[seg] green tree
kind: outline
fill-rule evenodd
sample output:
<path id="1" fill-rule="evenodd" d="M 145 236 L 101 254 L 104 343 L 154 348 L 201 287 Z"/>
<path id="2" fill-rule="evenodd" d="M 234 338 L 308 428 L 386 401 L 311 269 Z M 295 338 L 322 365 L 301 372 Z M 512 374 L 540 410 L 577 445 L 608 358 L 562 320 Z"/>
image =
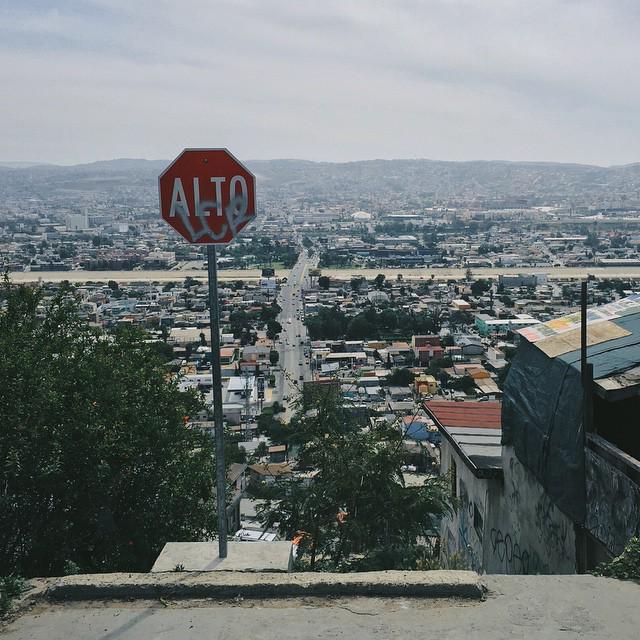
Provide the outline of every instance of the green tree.
<path id="1" fill-rule="evenodd" d="M 198 540 L 212 537 L 215 521 L 212 476 L 213 446 L 210 438 L 184 426 L 184 418 L 202 410 L 202 400 L 194 393 L 183 393 L 166 380 L 166 370 L 142 332 L 126 328 L 104 336 L 78 319 L 76 302 L 64 287 L 54 300 L 45 300 L 41 289 L 13 287 L 7 281 L 2 291 L 5 306 L 0 315 L 0 411 L 2 418 L 0 438 L 0 574 L 62 575 L 66 563 L 73 562 L 86 572 L 117 571 L 147 571 L 167 540 Z M 44 304 L 44 318 L 38 313 Z"/>
<path id="2" fill-rule="evenodd" d="M 308 316 L 305 321 L 309 335 L 312 340 L 321 339 L 337 339 L 344 336 L 349 321 L 344 313 L 336 306 L 329 308 L 321 307 L 316 315 Z"/>
<path id="3" fill-rule="evenodd" d="M 449 510 L 447 484 L 443 478 L 434 478 L 417 487 L 405 487 L 401 470 L 405 460 L 400 430 L 393 428 L 376 428 L 365 432 L 342 406 L 339 389 L 316 396 L 314 411 L 298 415 L 293 433 L 299 448 L 299 459 L 302 464 L 318 472 L 311 484 L 293 480 L 277 481 L 275 495 L 259 510 L 269 526 L 279 521 L 282 533 L 289 538 L 299 530 L 308 534 L 301 549 L 303 562 L 313 569 L 343 570 L 358 569 L 387 569 L 416 568 L 415 559 L 425 547 L 421 543 L 437 525 L 437 519 Z"/>
<path id="4" fill-rule="evenodd" d="M 476 296 L 480 296 L 491 288 L 491 284 L 488 280 L 484 279 L 480 279 L 473 282 L 470 287 L 471 289 L 472 295 Z"/>
<path id="5" fill-rule="evenodd" d="M 318 285 L 321 289 L 328 290 L 330 285 L 330 278 L 327 276 L 323 275 L 318 278 Z"/>
<path id="6" fill-rule="evenodd" d="M 278 321 L 274 320 L 269 320 L 267 323 L 267 330 L 266 334 L 269 339 L 274 340 L 276 339 L 278 335 L 282 330 L 282 325 Z"/>
<path id="7" fill-rule="evenodd" d="M 272 366 L 276 366 L 279 361 L 279 352 L 276 350 L 271 350 L 269 356 L 270 362 Z"/>
<path id="8" fill-rule="evenodd" d="M 346 338 L 354 340 L 361 340 L 374 338 L 378 337 L 378 330 L 375 321 L 375 317 L 373 322 L 367 313 L 361 313 L 350 319 L 346 333 Z"/>
<path id="9" fill-rule="evenodd" d="M 412 384 L 414 380 L 414 375 L 410 369 L 404 368 L 395 368 L 392 372 L 388 379 L 389 384 L 399 386 L 406 386 Z"/>
<path id="10" fill-rule="evenodd" d="M 381 290 L 383 288 L 385 281 L 385 275 L 383 274 L 378 274 L 374 279 L 374 283 L 377 289 Z"/>
<path id="11" fill-rule="evenodd" d="M 593 249 L 595 253 L 598 250 L 600 246 L 598 235 L 596 231 L 590 231 L 587 233 L 587 237 L 585 241 L 585 245 Z"/>

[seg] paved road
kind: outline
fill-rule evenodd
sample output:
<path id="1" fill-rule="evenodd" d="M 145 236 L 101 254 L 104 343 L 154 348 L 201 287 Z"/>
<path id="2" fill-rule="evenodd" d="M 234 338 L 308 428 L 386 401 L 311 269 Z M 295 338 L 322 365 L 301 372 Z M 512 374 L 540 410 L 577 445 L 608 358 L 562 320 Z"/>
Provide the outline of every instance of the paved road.
<path id="1" fill-rule="evenodd" d="M 278 298 L 278 302 L 282 309 L 279 320 L 283 328 L 280 338 L 280 361 L 282 372 L 278 381 L 282 396 L 287 397 L 291 400 L 295 398 L 304 380 L 310 380 L 311 376 L 308 359 L 305 355 L 305 347 L 308 343 L 303 311 L 302 292 L 307 283 L 307 274 L 310 263 L 310 259 L 306 251 L 302 251 L 298 261 L 291 270 L 287 283 L 283 284 Z M 283 418 L 285 422 L 290 419 L 292 412 L 292 402 L 285 402 L 287 408 Z"/>
<path id="2" fill-rule="evenodd" d="M 426 640 L 436 639 L 493 640 L 519 639 L 568 640 L 631 640 L 637 638 L 640 625 L 640 586 L 633 583 L 583 576 L 487 576 L 490 595 L 485 602 L 477 601 L 381 598 L 252 600 L 223 602 L 197 601 L 109 603 L 82 603 L 53 606 L 41 605 L 10 625 L 4 632 L 5 640 L 196 640 L 207 639 L 310 640 L 342 637 L 351 640 L 420 638 Z"/>

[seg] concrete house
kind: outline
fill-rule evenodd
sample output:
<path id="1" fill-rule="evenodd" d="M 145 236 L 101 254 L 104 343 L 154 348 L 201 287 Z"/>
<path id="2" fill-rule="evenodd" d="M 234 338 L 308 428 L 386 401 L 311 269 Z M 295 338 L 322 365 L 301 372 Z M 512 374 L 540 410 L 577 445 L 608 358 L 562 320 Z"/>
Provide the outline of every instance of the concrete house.
<path id="1" fill-rule="evenodd" d="M 579 572 L 589 570 L 608 557 L 619 554 L 631 536 L 640 535 L 640 430 L 637 423 L 640 410 L 640 293 L 606 305 L 590 308 L 587 313 L 588 326 L 587 361 L 593 368 L 593 380 L 587 386 L 587 406 L 591 409 L 586 414 L 581 378 L 579 313 L 520 331 L 522 340 L 505 384 L 503 412 L 503 445 L 536 480 L 542 491 L 540 500 L 528 508 L 540 516 L 538 523 L 541 537 L 556 542 L 556 551 Z M 548 515 L 557 511 L 568 526 L 561 528 Z M 549 572 L 556 572 L 556 555 L 550 555 Z"/>
<path id="2" fill-rule="evenodd" d="M 428 402 L 424 405 L 443 433 L 442 472 L 451 474 L 453 491 L 461 503 L 457 512 L 442 522 L 442 561 L 457 555 L 476 571 L 494 573 L 579 573 L 591 570 L 601 562 L 620 553 L 630 538 L 640 534 L 640 431 L 637 427 L 640 410 L 640 294 L 588 310 L 587 362 L 593 366 L 593 379 L 581 380 L 579 313 L 521 330 L 521 341 L 506 381 L 499 424 L 496 413 L 491 424 L 487 415 L 500 405 L 489 402 L 440 403 Z"/>

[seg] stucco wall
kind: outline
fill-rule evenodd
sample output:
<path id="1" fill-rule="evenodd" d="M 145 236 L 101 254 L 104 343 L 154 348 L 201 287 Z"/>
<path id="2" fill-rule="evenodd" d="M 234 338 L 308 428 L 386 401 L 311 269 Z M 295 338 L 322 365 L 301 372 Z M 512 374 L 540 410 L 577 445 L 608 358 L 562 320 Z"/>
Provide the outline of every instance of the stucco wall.
<path id="1" fill-rule="evenodd" d="M 555 507 L 533 475 L 520 463 L 511 447 L 503 447 L 503 467 L 504 479 L 477 479 L 447 442 L 441 444 L 442 473 L 448 473 L 452 455 L 456 463 L 459 506 L 453 517 L 443 519 L 441 548 L 444 566 L 450 566 L 453 554 L 466 563 L 467 567 L 482 573 L 531 574 L 575 573 L 576 567 L 575 529 L 572 521 Z M 481 532 L 474 526 L 474 506 L 482 519 Z"/>
<path id="2" fill-rule="evenodd" d="M 486 525 L 489 539 L 486 560 L 487 573 L 528 574 L 551 574 L 576 573 L 576 548 L 574 523 L 556 507 L 531 472 L 519 462 L 512 447 L 502 447 L 504 482 L 498 495 L 490 497 L 489 518 Z"/>
<path id="3" fill-rule="evenodd" d="M 467 568 L 484 573 L 484 557 L 483 540 L 473 526 L 473 511 L 474 503 L 482 512 L 483 521 L 488 484 L 488 480 L 476 479 L 447 441 L 443 439 L 441 446 L 441 472 L 445 474 L 450 473 L 452 456 L 456 465 L 458 507 L 452 516 L 443 519 L 441 531 L 441 553 L 442 561 L 445 566 L 454 566 L 453 561 L 463 562 Z"/>

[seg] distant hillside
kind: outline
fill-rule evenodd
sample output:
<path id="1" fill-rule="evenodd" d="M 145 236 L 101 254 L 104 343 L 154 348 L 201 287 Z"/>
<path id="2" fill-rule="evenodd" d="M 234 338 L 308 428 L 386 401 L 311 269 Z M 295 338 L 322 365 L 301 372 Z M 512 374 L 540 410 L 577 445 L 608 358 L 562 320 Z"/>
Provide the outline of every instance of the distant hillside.
<path id="1" fill-rule="evenodd" d="M 323 191 L 371 196 L 396 193 L 408 196 L 423 196 L 431 194 L 438 199 L 458 198 L 467 200 L 477 198 L 491 199 L 508 197 L 550 201 L 569 198 L 581 203 L 624 194 L 631 200 L 640 201 L 640 164 L 606 168 L 588 165 L 532 162 L 477 161 L 469 162 L 452 162 L 425 160 L 378 160 L 344 163 L 317 163 L 293 160 L 250 161 L 249 166 L 269 185 L 280 190 L 309 195 Z"/>
<path id="2" fill-rule="evenodd" d="M 248 161 L 247 165 L 257 176 L 263 198 L 296 197 L 324 200 L 398 198 L 436 199 L 487 200 L 506 198 L 526 198 L 531 204 L 570 199 L 577 204 L 616 199 L 629 202 L 640 202 L 640 163 L 611 167 L 557 163 L 492 161 L 450 162 L 418 159 L 414 160 L 376 160 L 342 163 L 316 162 L 300 160 L 274 160 Z M 134 188 L 156 189 L 158 175 L 168 164 L 169 160 L 117 159 L 70 166 L 49 165 L 11 166 L 17 163 L 0 163 L 0 194 L 50 193 L 106 191 Z"/>
<path id="3" fill-rule="evenodd" d="M 36 166 L 41 166 L 46 163 L 33 162 L 23 161 L 0 161 L 0 168 L 14 169 L 18 169 L 31 167 Z"/>

